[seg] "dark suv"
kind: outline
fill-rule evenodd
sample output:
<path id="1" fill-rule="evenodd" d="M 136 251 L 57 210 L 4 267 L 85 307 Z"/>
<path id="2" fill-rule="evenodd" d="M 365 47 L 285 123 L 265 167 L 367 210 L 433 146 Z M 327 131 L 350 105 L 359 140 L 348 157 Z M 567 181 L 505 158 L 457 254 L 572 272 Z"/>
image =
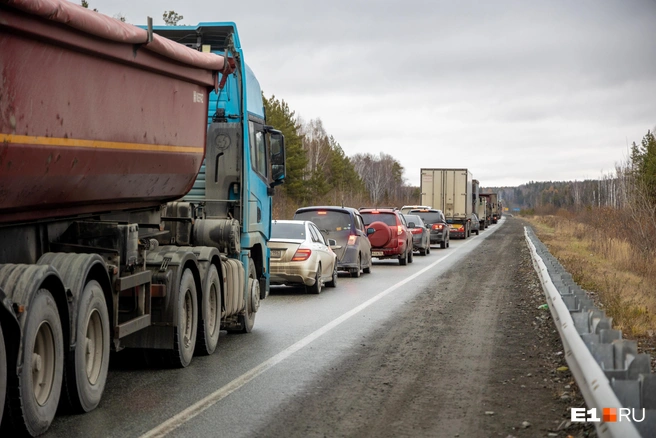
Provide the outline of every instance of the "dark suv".
<path id="1" fill-rule="evenodd" d="M 398 258 L 400 265 L 405 265 L 413 262 L 413 241 L 412 234 L 407 227 L 407 223 L 400 211 L 395 208 L 361 208 L 360 212 L 367 228 L 367 233 L 372 246 L 372 256 L 381 259 Z"/>
<path id="2" fill-rule="evenodd" d="M 311 206 L 298 209 L 295 213 L 293 220 L 308 220 L 313 222 L 327 239 L 334 239 L 338 245 L 331 247 L 337 256 L 337 271 L 348 271 L 352 277 L 359 277 L 361 272 L 370 273 L 372 264 L 371 244 L 367 236 L 363 219 L 357 209 L 348 207 L 330 206 Z"/>
<path id="3" fill-rule="evenodd" d="M 409 214 L 415 214 L 421 217 L 424 222 L 430 229 L 430 244 L 439 244 L 442 249 L 449 247 L 449 227 L 441 210 L 433 209 L 417 209 L 409 211 Z"/>

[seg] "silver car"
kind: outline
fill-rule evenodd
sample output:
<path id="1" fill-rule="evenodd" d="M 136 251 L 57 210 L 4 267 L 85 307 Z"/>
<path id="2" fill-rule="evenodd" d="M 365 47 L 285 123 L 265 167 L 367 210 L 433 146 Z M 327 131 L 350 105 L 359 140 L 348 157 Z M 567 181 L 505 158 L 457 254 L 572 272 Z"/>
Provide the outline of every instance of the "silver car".
<path id="1" fill-rule="evenodd" d="M 403 214 L 408 224 L 408 228 L 413 236 L 413 250 L 418 251 L 423 256 L 430 254 L 430 231 L 428 226 L 424 224 L 424 223 L 420 216 L 415 214 Z"/>
<path id="2" fill-rule="evenodd" d="M 329 246 L 337 244 L 334 240 L 327 241 L 318 229 L 315 224 L 309 221 L 293 220 L 273 220 L 271 238 L 267 245 L 270 251 L 270 284 L 275 285 L 304 285 L 307 292 L 316 294 L 320 293 L 324 284 L 329 287 L 336 287 L 338 275 L 336 265 L 336 255 Z"/>

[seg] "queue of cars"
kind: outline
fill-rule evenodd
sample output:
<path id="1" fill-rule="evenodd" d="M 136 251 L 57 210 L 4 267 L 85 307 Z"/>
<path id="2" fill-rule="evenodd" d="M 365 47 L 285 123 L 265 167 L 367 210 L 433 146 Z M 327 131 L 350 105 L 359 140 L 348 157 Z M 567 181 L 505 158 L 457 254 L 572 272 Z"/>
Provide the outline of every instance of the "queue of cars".
<path id="1" fill-rule="evenodd" d="M 442 211 L 425 206 L 405 206 L 400 210 L 396 208 L 356 208 L 335 206 L 312 206 L 300 208 L 296 211 L 292 220 L 272 220 L 272 236 L 268 244 L 270 252 L 270 281 L 272 285 L 292 285 L 303 286 L 308 293 L 321 293 L 323 286 L 336 287 L 339 271 L 346 272 L 352 277 L 360 277 L 361 273 L 370 274 L 374 259 L 397 259 L 400 265 L 406 265 L 413 262 L 414 252 L 422 256 L 430 255 L 432 245 L 438 245 L 443 249 L 448 248 L 451 236 L 459 231 L 450 228 Z"/>

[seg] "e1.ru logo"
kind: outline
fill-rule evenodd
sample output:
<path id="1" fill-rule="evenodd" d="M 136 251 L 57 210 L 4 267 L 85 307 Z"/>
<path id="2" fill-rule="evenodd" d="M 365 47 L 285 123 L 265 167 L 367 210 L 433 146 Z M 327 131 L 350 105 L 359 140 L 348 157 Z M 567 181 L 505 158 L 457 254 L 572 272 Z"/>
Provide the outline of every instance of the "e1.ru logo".
<path id="1" fill-rule="evenodd" d="M 571 408 L 571 422 L 618 422 L 622 421 L 637 422 L 642 422 L 645 418 L 645 408 L 642 409 L 642 418 L 637 419 L 635 409 L 631 408 L 602 408 L 602 419 L 598 417 L 596 408 L 592 408 L 586 411 L 586 408 Z"/>

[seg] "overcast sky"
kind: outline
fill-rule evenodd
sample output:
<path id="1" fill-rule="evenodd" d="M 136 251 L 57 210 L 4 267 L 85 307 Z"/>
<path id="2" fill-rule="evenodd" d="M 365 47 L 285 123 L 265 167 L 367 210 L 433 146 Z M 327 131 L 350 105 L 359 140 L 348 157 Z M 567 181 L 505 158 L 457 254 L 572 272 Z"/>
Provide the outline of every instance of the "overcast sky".
<path id="1" fill-rule="evenodd" d="M 111 16 L 122 14 L 131 24 L 144 24 L 149 14 L 161 26 L 163 12 L 171 9 L 184 16 L 183 25 L 214 21 L 234 21 L 238 26 L 245 59 L 257 75 L 265 95 L 283 99 L 305 120 L 320 118 L 327 132 L 335 137 L 347 155 L 384 152 L 396 158 L 404 166 L 407 183 L 418 186 L 421 167 L 453 167 L 470 169 L 483 186 L 517 185 L 531 181 L 595 179 L 613 170 L 616 163 L 626 160 L 628 147 L 656 127 L 656 0 L 545 0 L 489 1 L 349 0 L 307 1 L 237 0 L 231 1 L 175 0 L 88 0 L 91 7 Z"/>

